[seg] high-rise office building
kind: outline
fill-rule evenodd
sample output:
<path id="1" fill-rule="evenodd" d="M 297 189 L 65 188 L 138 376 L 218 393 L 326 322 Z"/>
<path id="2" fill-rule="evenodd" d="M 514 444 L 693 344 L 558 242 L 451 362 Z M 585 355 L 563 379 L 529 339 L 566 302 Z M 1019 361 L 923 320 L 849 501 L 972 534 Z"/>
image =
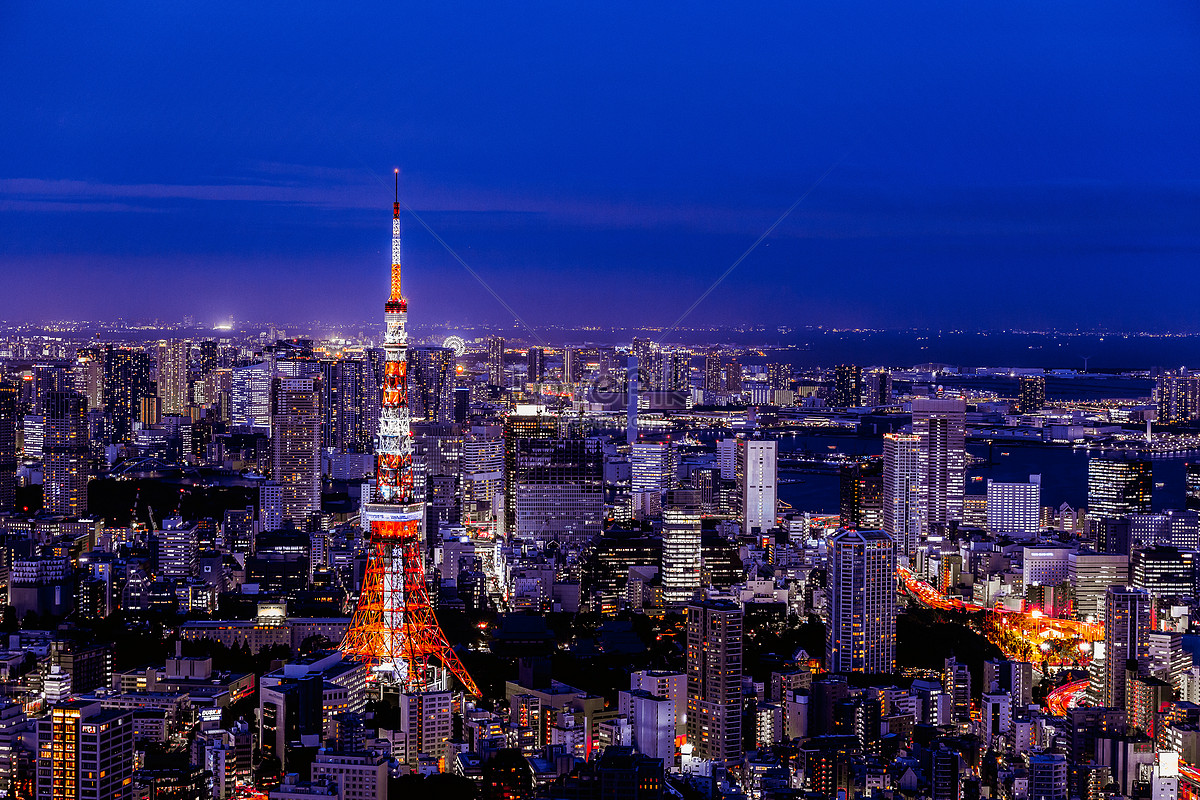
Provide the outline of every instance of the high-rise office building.
<path id="1" fill-rule="evenodd" d="M 1196 551 L 1161 545 L 1139 548 L 1132 554 L 1130 562 L 1130 582 L 1135 588 L 1143 589 L 1155 597 L 1194 597 L 1200 560 Z"/>
<path id="2" fill-rule="evenodd" d="M 220 361 L 219 350 L 217 342 L 213 340 L 204 340 L 199 343 L 196 366 L 201 377 L 206 376 L 221 366 Z"/>
<path id="3" fill-rule="evenodd" d="M 184 340 L 169 340 L 160 342 L 157 347 L 156 381 L 157 395 L 160 400 L 162 413 L 168 415 L 183 415 L 190 404 L 189 390 L 189 379 L 191 342 Z"/>
<path id="4" fill-rule="evenodd" d="M 728 767 L 740 761 L 742 754 L 743 611 L 737 604 L 726 601 L 708 601 L 689 605 L 687 612 L 687 735 L 695 756 Z"/>
<path id="5" fill-rule="evenodd" d="M 638 387 L 641 391 L 650 392 L 660 391 L 663 387 L 663 362 L 662 353 L 654 342 L 643 339 L 634 338 L 632 344 L 632 355 L 637 358 L 638 374 Z"/>
<path id="6" fill-rule="evenodd" d="M 135 422 L 139 419 L 141 399 L 150 394 L 150 360 L 147 354 L 141 350 L 107 345 L 104 351 L 104 386 L 103 390 L 104 408 L 113 440 L 119 442 L 133 441 Z"/>
<path id="7" fill-rule="evenodd" d="M 456 362 L 454 349 L 440 347 L 415 347 L 408 350 L 409 403 L 413 420 L 446 423 L 454 422 L 453 396 L 456 385 Z"/>
<path id="8" fill-rule="evenodd" d="M 864 375 L 864 404 L 869 408 L 891 405 L 892 389 L 891 372 L 881 369 L 869 370 Z"/>
<path id="9" fill-rule="evenodd" d="M 16 493 L 16 475 L 18 467 L 17 448 L 18 410 L 18 389 L 10 383 L 0 381 L 0 512 L 9 511 L 15 509 Z"/>
<path id="10" fill-rule="evenodd" d="M 922 490 L 925 497 L 925 524 L 927 530 L 944 530 L 951 522 L 962 519 L 965 490 L 965 400 L 961 398 L 919 398 L 912 401 L 913 434 L 920 438 L 920 449 Z"/>
<path id="11" fill-rule="evenodd" d="M 23 791 L 29 784 L 26 780 L 22 780 L 22 756 L 26 755 L 21 745 L 20 736 L 25 732 L 28 721 L 23 704 L 7 699 L 0 700 L 0 792 L 6 797 L 16 798 L 30 792 Z"/>
<path id="12" fill-rule="evenodd" d="M 791 368 L 786 364 L 774 362 L 766 364 L 766 370 L 768 386 L 771 391 L 784 390 L 791 388 Z"/>
<path id="13" fill-rule="evenodd" d="M 661 575 L 664 603 L 675 605 L 691 602 L 701 589 L 701 577 L 702 531 L 699 503 L 700 499 L 698 490 L 674 490 L 668 492 L 663 514 L 663 526 L 662 530 L 663 550 Z"/>
<path id="14" fill-rule="evenodd" d="M 1106 602 L 1108 587 L 1116 585 L 1126 585 L 1129 581 L 1129 556 L 1125 554 L 1097 552 L 1084 548 L 1068 553 L 1068 575 L 1075 592 L 1076 611 L 1082 619 L 1103 622 L 1107 611 Z"/>
<path id="15" fill-rule="evenodd" d="M 1185 464 L 1185 507 L 1190 510 L 1200 510 L 1200 462 Z"/>
<path id="16" fill-rule="evenodd" d="M 1034 413 L 1043 409 L 1046 404 L 1046 391 L 1045 380 L 1043 376 L 1028 375 L 1019 377 L 1017 405 L 1018 412 L 1024 414 Z"/>
<path id="17" fill-rule="evenodd" d="M 692 352 L 680 349 L 671 351 L 665 354 L 663 361 L 663 388 L 668 391 L 681 392 L 688 392 L 691 387 L 691 364 Z"/>
<path id="18" fill-rule="evenodd" d="M 361 352 L 343 353 L 337 359 L 328 359 L 320 361 L 322 422 L 321 427 L 321 446 L 339 453 L 371 453 L 378 424 L 379 410 L 379 386 L 371 361 Z"/>
<path id="19" fill-rule="evenodd" d="M 104 409 L 104 369 L 105 361 L 103 348 L 98 346 L 79 348 L 76 354 L 76 361 L 72 368 L 73 374 L 73 389 L 87 397 L 89 409 Z"/>
<path id="20" fill-rule="evenodd" d="M 720 394 L 725 388 L 722 381 L 721 357 L 719 349 L 713 347 L 706 352 L 704 360 L 704 390 L 707 394 L 714 395 Z"/>
<path id="21" fill-rule="evenodd" d="M 1028 483 L 1001 482 L 988 479 L 986 501 L 987 527 L 994 534 L 1031 534 L 1040 529 L 1041 499 L 1041 475 L 1031 475 Z"/>
<path id="22" fill-rule="evenodd" d="M 727 363 L 725 369 L 725 390 L 731 394 L 737 394 L 742 391 L 743 375 L 741 363 L 737 356 L 732 356 Z"/>
<path id="23" fill-rule="evenodd" d="M 861 367 L 853 364 L 844 364 L 834 367 L 834 383 L 832 399 L 832 406 L 839 408 L 848 408 L 860 406 L 863 400 L 863 372 Z"/>
<path id="24" fill-rule="evenodd" d="M 272 376 L 269 363 L 263 362 L 256 364 L 234 368 L 231 377 L 230 400 L 230 421 L 235 427 L 251 427 L 266 430 L 270 428 L 270 401 Z"/>
<path id="25" fill-rule="evenodd" d="M 503 522 L 503 503 L 505 483 L 505 443 L 498 431 L 491 433 L 485 429 L 473 431 L 464 438 L 462 465 L 462 493 L 461 514 L 462 520 L 466 525 L 486 527 L 494 532 L 498 523 Z"/>
<path id="26" fill-rule="evenodd" d="M 631 468 L 631 484 L 633 492 L 663 492 L 677 487 L 676 462 L 677 454 L 669 442 L 637 442 L 632 445 L 630 458 Z"/>
<path id="27" fill-rule="evenodd" d="M 426 503 L 426 523 L 428 531 L 436 532 L 441 523 L 458 524 L 462 518 L 462 482 L 464 434 L 461 426 L 445 423 L 417 422 L 412 425 L 414 450 L 413 458 L 414 492 Z"/>
<path id="28" fill-rule="evenodd" d="M 1181 424 L 1200 418 L 1200 374 L 1189 374 L 1186 369 L 1176 373 L 1162 374 L 1158 379 L 1155 393 L 1158 409 L 1157 421 L 1162 424 Z"/>
<path id="29" fill-rule="evenodd" d="M 904 434 L 886 434 L 883 439 L 883 530 L 891 536 L 896 545 L 899 556 L 909 557 L 915 552 L 925 526 L 925 496 L 923 490 L 921 440 L 919 436 Z"/>
<path id="30" fill-rule="evenodd" d="M 546 439 L 520 438 L 515 441 L 515 533 L 523 538 L 561 542 L 580 547 L 601 532 L 604 513 L 603 456 L 599 439 L 563 438 Z"/>
<path id="31" fill-rule="evenodd" d="M 1153 486 L 1152 464 L 1149 460 L 1095 458 L 1088 461 L 1088 516 L 1118 516 L 1136 513 L 1149 513 L 1151 509 L 1151 498 Z"/>
<path id="32" fill-rule="evenodd" d="M 777 442 L 773 440 L 737 439 L 737 471 L 742 529 L 744 533 L 764 532 L 776 526 L 778 482 L 777 457 Z"/>
<path id="33" fill-rule="evenodd" d="M 131 782 L 134 765 L 133 714 L 128 711 L 102 709 L 100 702 L 72 701 L 54 708 L 47 717 L 38 722 L 37 800 L 127 800 L 132 797 Z"/>
<path id="34" fill-rule="evenodd" d="M 572 348 L 568 347 L 563 349 L 563 382 L 571 384 L 578 383 L 582 378 L 582 360 L 580 350 L 576 348 Z"/>
<path id="35" fill-rule="evenodd" d="M 505 419 L 503 429 L 504 455 L 504 498 L 505 532 L 510 533 L 515 532 L 516 520 L 517 460 L 517 453 L 522 439 L 553 439 L 559 436 L 559 421 L 557 416 L 543 413 L 537 414 L 510 414 Z"/>
<path id="36" fill-rule="evenodd" d="M 22 385 L 30 392 L 30 403 L 35 414 L 44 415 L 45 411 L 44 403 L 45 399 L 50 392 L 61 391 L 67 391 L 71 389 L 72 374 L 69 370 L 59 364 L 33 364 L 29 371 L 29 380 L 25 380 Z"/>
<path id="37" fill-rule="evenodd" d="M 877 530 L 884 528 L 884 464 L 883 459 L 876 458 L 868 461 L 845 465 L 840 468 L 840 522 L 843 527 L 858 529 Z"/>
<path id="38" fill-rule="evenodd" d="M 1154 616 L 1153 599 L 1146 590 L 1125 586 L 1115 585 L 1108 588 L 1106 597 L 1104 669 L 1101 700 L 1101 705 L 1113 708 L 1125 708 L 1127 692 L 1126 677 L 1131 664 L 1135 671 L 1147 662 L 1149 655 L 1149 634 Z"/>
<path id="39" fill-rule="evenodd" d="M 540 383 L 544 381 L 545 375 L 545 353 L 543 348 L 537 347 L 531 347 L 527 352 L 527 381 L 530 383 Z"/>
<path id="40" fill-rule="evenodd" d="M 826 641 L 826 668 L 831 672 L 854 672 L 881 673 L 894 671 L 896 626 L 895 548 L 892 538 L 883 531 L 864 531 L 842 530 L 829 539 L 829 569 L 828 586 L 830 610 Z"/>
<path id="41" fill-rule="evenodd" d="M 180 517 L 165 520 L 162 527 L 156 534 L 158 543 L 157 558 L 159 579 L 169 580 L 192 577 L 196 570 L 198 546 L 198 529 L 196 523 L 186 524 Z"/>
<path id="42" fill-rule="evenodd" d="M 505 349 L 505 340 L 498 336 L 487 337 L 486 343 L 487 349 L 488 379 L 488 385 L 495 387 L 503 387 L 507 385 L 504 359 Z"/>
<path id="43" fill-rule="evenodd" d="M 321 474 L 320 451 L 321 416 L 321 382 L 319 378 L 294 378 L 276 377 L 271 383 L 272 480 L 281 487 L 281 515 L 284 522 L 290 520 L 302 529 L 309 516 L 321 510 Z"/>
<path id="44" fill-rule="evenodd" d="M 49 513 L 77 517 L 87 513 L 88 503 L 87 490 L 89 474 L 88 463 L 90 454 L 86 399 L 80 394 L 73 392 L 50 392 L 44 403 L 46 414 L 44 444 L 44 507 Z"/>

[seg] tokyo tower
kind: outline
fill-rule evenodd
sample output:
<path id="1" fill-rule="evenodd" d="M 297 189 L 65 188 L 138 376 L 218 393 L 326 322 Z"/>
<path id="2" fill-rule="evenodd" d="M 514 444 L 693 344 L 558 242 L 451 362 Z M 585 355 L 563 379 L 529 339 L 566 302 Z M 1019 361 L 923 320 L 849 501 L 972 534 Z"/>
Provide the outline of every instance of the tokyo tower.
<path id="1" fill-rule="evenodd" d="M 370 555 L 356 609 L 340 651 L 369 665 L 371 680 L 407 693 L 448 690 L 450 675 L 457 679 L 467 694 L 479 696 L 478 688 L 444 635 L 430 605 L 426 583 L 421 538 L 424 503 L 414 502 L 411 437 L 407 382 L 407 303 L 401 292 L 401 228 L 397 168 L 392 230 L 391 294 L 385 305 L 384 374 L 376 462 L 376 501 L 366 504 L 364 517 L 369 523 Z"/>

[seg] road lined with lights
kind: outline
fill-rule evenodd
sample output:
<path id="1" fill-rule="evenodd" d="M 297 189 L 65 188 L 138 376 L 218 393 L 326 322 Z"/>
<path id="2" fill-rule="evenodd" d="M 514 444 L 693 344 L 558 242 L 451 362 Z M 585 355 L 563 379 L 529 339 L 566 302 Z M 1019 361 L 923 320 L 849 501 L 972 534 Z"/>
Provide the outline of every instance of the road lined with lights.
<path id="1" fill-rule="evenodd" d="M 1045 703 L 1046 708 L 1052 716 L 1065 716 L 1069 710 L 1077 707 L 1086 694 L 1089 683 L 1089 679 L 1084 679 L 1065 684 L 1050 691 L 1047 695 Z"/>
<path id="2" fill-rule="evenodd" d="M 1091 644 L 1103 638 L 1103 626 L 1079 620 L 1061 619 L 1047 616 L 1039 610 L 1021 611 L 986 606 L 956 597 L 948 597 L 904 567 L 897 567 L 897 573 L 906 591 L 923 605 L 945 611 L 983 612 L 987 615 L 983 633 L 1009 657 L 1021 660 L 1045 661 L 1054 666 L 1065 666 L 1090 661 Z"/>

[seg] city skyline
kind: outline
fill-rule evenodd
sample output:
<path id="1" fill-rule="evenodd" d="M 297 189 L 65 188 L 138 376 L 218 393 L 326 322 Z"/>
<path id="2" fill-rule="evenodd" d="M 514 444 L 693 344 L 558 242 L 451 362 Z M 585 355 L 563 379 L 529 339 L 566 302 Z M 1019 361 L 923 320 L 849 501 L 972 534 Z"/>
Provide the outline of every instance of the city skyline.
<path id="1" fill-rule="evenodd" d="M 573 318 L 585 324 L 671 326 L 798 198 L 802 200 L 684 322 L 731 326 L 753 319 L 787 325 L 1182 328 L 1193 283 L 1197 111 L 1184 92 L 1194 81 L 1194 15 L 1181 4 L 1134 11 L 1117 7 L 931 6 L 899 13 L 869 2 L 826 9 L 742 9 L 734 20 L 705 8 L 683 21 L 645 9 L 559 10 L 514 17 L 481 7 L 462 14 L 425 9 L 365 15 L 247 11 L 236 18 L 112 10 L 80 20 L 49 18 L 31 7 L 5 11 L 15 45 L 3 57 L 9 73 L 27 77 L 3 89 L 12 115 L 0 175 L 8 288 L 0 319 L 133 316 L 148 310 L 161 317 L 367 320 L 387 255 L 377 216 L 394 165 L 401 169 L 402 197 L 430 228 L 405 215 L 405 249 L 418 323 L 454 317 L 505 325 L 513 318 L 433 237 L 438 235 L 533 328 Z M 1125 285 L 1124 304 L 1043 302 L 1108 283 Z M 1175 280 L 1178 292 L 1155 293 L 1151 274 Z"/>

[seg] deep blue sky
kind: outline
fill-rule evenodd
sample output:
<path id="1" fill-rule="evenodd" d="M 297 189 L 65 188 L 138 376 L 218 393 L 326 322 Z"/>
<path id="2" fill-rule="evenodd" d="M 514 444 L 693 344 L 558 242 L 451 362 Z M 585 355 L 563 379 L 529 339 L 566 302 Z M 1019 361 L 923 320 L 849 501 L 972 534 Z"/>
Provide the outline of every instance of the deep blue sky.
<path id="1" fill-rule="evenodd" d="M 295 321 L 375 319 L 386 290 L 392 166 L 400 166 L 405 200 L 530 323 L 669 324 L 832 164 L 838 165 L 798 208 L 688 319 L 688 323 L 1138 327 L 1195 330 L 1200 258 L 1200 7 L 1192 0 L 1173 2 L 833 2 L 769 4 L 384 4 L 368 12 L 303 4 L 97 4 L 83 12 L 30 1 L 0 4 L 0 318 L 155 316 Z M 406 290 L 418 321 L 511 321 L 505 311 L 414 220 L 405 221 Z"/>

